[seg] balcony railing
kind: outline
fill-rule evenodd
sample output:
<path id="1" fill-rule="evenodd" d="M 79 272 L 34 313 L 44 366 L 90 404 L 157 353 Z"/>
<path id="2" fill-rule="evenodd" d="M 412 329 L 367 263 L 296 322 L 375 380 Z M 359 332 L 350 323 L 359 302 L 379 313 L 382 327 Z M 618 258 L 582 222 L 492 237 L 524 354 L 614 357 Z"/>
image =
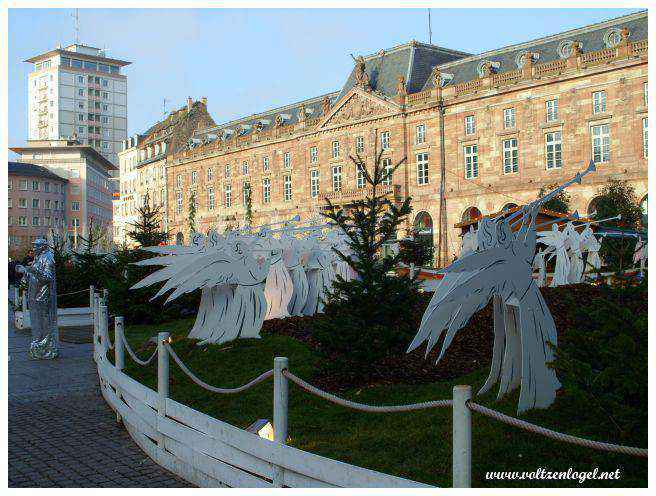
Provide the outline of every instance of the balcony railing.
<path id="1" fill-rule="evenodd" d="M 371 186 L 366 188 L 357 188 L 343 189 L 340 191 L 333 191 L 325 193 L 325 198 L 334 202 L 340 203 L 346 201 L 360 199 L 372 194 L 372 190 Z M 386 196 L 392 195 L 396 199 L 400 197 L 400 185 L 387 185 L 385 186 L 381 186 L 377 192 L 378 194 Z"/>
<path id="2" fill-rule="evenodd" d="M 567 66 L 567 61 L 563 59 L 560 59 L 549 62 L 535 65 L 534 70 L 534 76 L 538 77 L 542 77 L 547 75 L 551 75 L 558 74 L 566 70 Z"/>
<path id="3" fill-rule="evenodd" d="M 454 91 L 456 96 L 463 94 L 475 92 L 481 89 L 483 79 L 479 78 L 471 81 L 460 83 L 454 86 Z"/>
<path id="4" fill-rule="evenodd" d="M 617 54 L 617 48 L 607 48 L 597 51 L 593 52 L 585 53 L 581 55 L 581 62 L 587 66 L 601 64 L 609 62 L 616 58 Z"/>
<path id="5" fill-rule="evenodd" d="M 419 104 L 424 103 L 430 99 L 431 94 L 431 90 L 421 91 L 416 93 L 410 94 L 406 96 L 406 105 L 415 105 Z"/>

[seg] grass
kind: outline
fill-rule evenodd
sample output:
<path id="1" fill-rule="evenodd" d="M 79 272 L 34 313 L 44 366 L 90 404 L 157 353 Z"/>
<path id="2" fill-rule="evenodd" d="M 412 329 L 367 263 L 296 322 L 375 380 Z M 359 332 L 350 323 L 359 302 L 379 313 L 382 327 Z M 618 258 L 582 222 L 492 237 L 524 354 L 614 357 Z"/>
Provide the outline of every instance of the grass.
<path id="1" fill-rule="evenodd" d="M 405 413 L 383 414 L 362 413 L 334 405 L 310 395 L 290 383 L 289 414 L 290 444 L 301 449 L 356 465 L 442 487 L 451 487 L 451 408 L 433 409 Z M 595 451 L 555 441 L 517 429 L 473 413 L 472 487 L 647 487 L 647 460 L 627 456 Z M 135 351 L 159 330 L 168 330 L 174 337 L 173 347 L 190 369 L 206 382 L 221 387 L 237 387 L 272 367 L 274 356 L 287 356 L 291 372 L 309 381 L 321 363 L 322 357 L 302 343 L 286 336 L 266 335 L 261 339 L 239 340 L 228 344 L 199 347 L 185 337 L 194 322 L 190 318 L 156 326 L 129 326 L 124 333 Z M 179 402 L 243 429 L 259 418 L 272 419 L 273 381 L 268 381 L 237 395 L 217 395 L 204 390 L 191 382 L 172 361 L 170 395 Z M 454 384 L 470 384 L 475 392 L 485 381 L 488 371 L 485 367 L 455 380 L 430 384 L 376 385 L 349 391 L 343 396 L 356 401 L 372 404 L 399 404 L 449 398 Z M 566 433 L 613 443 L 613 426 L 602 416 L 592 411 L 575 414 L 559 398 L 550 409 L 526 412 L 522 419 Z M 487 471 L 533 471 L 539 468 L 549 471 L 611 471 L 620 470 L 620 481 L 590 480 L 581 484 L 572 480 L 485 480 Z M 494 392 L 475 398 L 477 402 L 516 417 L 518 392 L 497 403 Z M 126 356 L 126 373 L 156 390 L 156 360 L 150 367 L 140 367 Z M 606 440 L 592 434 L 601 430 L 609 433 Z M 143 357 L 148 354 L 143 350 L 138 353 Z"/>

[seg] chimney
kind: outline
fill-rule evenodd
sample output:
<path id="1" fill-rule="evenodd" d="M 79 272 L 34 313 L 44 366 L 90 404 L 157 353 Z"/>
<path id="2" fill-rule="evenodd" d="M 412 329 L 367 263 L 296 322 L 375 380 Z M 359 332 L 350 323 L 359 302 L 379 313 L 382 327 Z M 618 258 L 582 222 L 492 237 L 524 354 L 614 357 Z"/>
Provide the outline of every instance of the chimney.
<path id="1" fill-rule="evenodd" d="M 191 97 L 189 96 L 187 99 L 187 110 L 190 111 L 192 107 L 193 103 L 193 101 Z"/>
<path id="2" fill-rule="evenodd" d="M 202 97 L 201 100 L 202 104 L 205 106 L 207 106 L 207 97 Z"/>

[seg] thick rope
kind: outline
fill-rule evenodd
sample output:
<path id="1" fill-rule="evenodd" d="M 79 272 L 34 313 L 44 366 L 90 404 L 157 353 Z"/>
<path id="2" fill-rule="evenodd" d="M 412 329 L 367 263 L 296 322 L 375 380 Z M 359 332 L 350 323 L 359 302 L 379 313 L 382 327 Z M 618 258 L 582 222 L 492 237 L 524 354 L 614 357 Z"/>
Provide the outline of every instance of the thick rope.
<path id="1" fill-rule="evenodd" d="M 57 297 L 67 296 L 68 295 L 76 294 L 84 292 L 89 292 L 89 289 L 84 289 L 82 290 L 66 293 L 56 295 L 58 296 Z"/>
<path id="2" fill-rule="evenodd" d="M 145 360 L 141 360 L 134 352 L 126 339 L 123 339 L 123 343 L 125 348 L 128 352 L 128 353 L 135 362 L 140 365 L 145 366 L 149 365 L 157 355 L 157 348 L 149 358 Z"/>
<path id="3" fill-rule="evenodd" d="M 532 424 L 528 422 L 512 417 L 470 401 L 466 405 L 472 410 L 494 419 L 512 426 L 520 428 L 530 432 L 536 433 L 559 441 L 586 447 L 597 450 L 621 453 L 634 456 L 647 458 L 648 450 L 646 449 L 594 441 L 574 436 L 565 434 Z"/>
<path id="4" fill-rule="evenodd" d="M 192 373 L 185 365 L 169 344 L 165 341 L 164 346 L 168 352 L 183 372 L 195 383 L 203 388 L 215 393 L 224 394 L 232 394 L 244 391 L 273 376 L 273 370 L 269 370 L 247 383 L 237 388 L 220 388 L 207 384 Z"/>
<path id="5" fill-rule="evenodd" d="M 296 376 L 287 370 L 283 370 L 283 375 L 307 392 L 315 395 L 319 397 L 335 404 L 361 411 L 375 413 L 382 413 L 403 412 L 423 409 L 447 407 L 452 406 L 452 400 L 438 400 L 412 404 L 398 405 L 369 405 L 351 401 L 341 398 L 315 387 Z"/>

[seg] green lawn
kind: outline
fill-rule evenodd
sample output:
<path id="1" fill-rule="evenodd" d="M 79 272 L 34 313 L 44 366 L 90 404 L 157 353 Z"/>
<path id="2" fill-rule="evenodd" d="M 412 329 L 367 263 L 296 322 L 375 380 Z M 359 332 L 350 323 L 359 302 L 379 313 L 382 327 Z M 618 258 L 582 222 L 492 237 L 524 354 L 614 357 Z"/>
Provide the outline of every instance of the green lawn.
<path id="1" fill-rule="evenodd" d="M 451 487 L 451 408 L 389 414 L 368 414 L 336 406 L 310 395 L 290 383 L 289 424 L 290 444 L 301 449 L 371 469 L 443 487 Z M 513 486 L 580 487 L 647 487 L 647 460 L 595 451 L 558 442 L 517 429 L 473 413 L 473 487 Z M 286 336 L 266 335 L 260 340 L 243 340 L 219 346 L 196 347 L 191 340 L 184 339 L 194 321 L 187 319 L 156 326 L 130 326 L 124 331 L 134 350 L 159 331 L 167 330 L 177 339 L 172 346 L 189 367 L 204 381 L 220 387 L 235 387 L 272 368 L 274 356 L 288 356 L 290 371 L 310 382 L 321 360 L 320 356 L 304 344 Z M 258 418 L 272 419 L 273 380 L 268 381 L 238 395 L 212 394 L 193 384 L 171 360 L 171 395 L 175 400 L 244 429 Z M 344 396 L 357 401 L 373 404 L 399 404 L 449 398 L 454 384 L 471 384 L 475 392 L 483 383 L 489 371 L 486 367 L 451 382 L 416 385 L 383 385 L 348 391 Z M 613 442 L 612 425 L 607 426 L 608 437 L 601 439 L 591 433 L 605 430 L 605 418 L 592 410 L 575 414 L 559 399 L 549 410 L 528 412 L 521 418 L 561 432 Z M 567 471 L 570 467 L 576 471 L 611 471 L 620 470 L 620 481 L 587 481 L 581 485 L 574 481 L 490 481 L 485 479 L 486 471 L 533 471 L 540 468 L 551 471 Z M 150 367 L 139 367 L 126 355 L 126 373 L 156 390 L 156 359 Z M 480 403 L 514 416 L 517 402 L 517 393 L 501 402 L 495 402 L 496 392 L 475 399 Z M 150 348 L 139 353 L 143 358 L 151 353 Z"/>

